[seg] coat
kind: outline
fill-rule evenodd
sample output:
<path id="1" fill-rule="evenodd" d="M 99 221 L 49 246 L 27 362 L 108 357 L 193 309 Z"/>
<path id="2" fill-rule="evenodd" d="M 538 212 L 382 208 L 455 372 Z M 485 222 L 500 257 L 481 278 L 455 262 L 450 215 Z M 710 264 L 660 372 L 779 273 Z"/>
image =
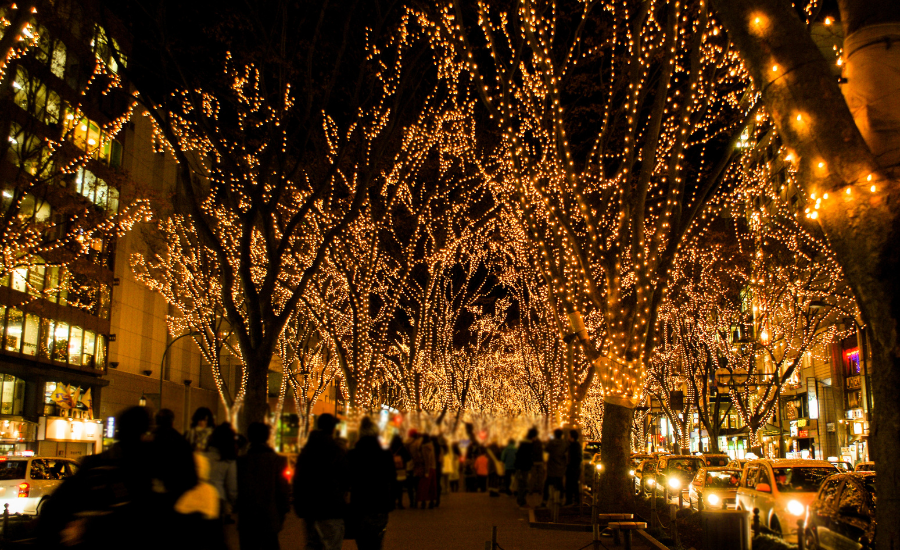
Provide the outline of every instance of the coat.
<path id="1" fill-rule="evenodd" d="M 578 441 L 569 441 L 567 455 L 567 467 L 566 471 L 569 476 L 579 477 L 582 469 L 583 453 L 581 445 Z"/>
<path id="2" fill-rule="evenodd" d="M 533 449 L 531 441 L 525 440 L 520 443 L 520 444 L 516 453 L 515 464 L 515 470 L 518 472 L 528 472 L 531 468 L 534 462 Z"/>
<path id="3" fill-rule="evenodd" d="M 381 448 L 376 436 L 362 436 L 354 448 L 348 452 L 347 457 L 349 468 L 350 492 L 350 508 L 355 514 L 360 515 L 387 513 L 393 510 L 395 501 L 393 493 L 397 475 L 392 453 Z"/>
<path id="4" fill-rule="evenodd" d="M 350 488 L 349 471 L 346 452 L 330 435 L 315 429 L 310 435 L 307 443 L 298 455 L 294 478 L 294 504 L 296 513 L 300 517 L 315 520 L 345 518 L 347 503 L 346 498 Z"/>
<path id="5" fill-rule="evenodd" d="M 548 454 L 547 469 L 547 475 L 550 477 L 563 477 L 565 473 L 567 464 L 567 442 L 563 439 L 553 439 L 547 443 L 546 450 Z"/>
<path id="6" fill-rule="evenodd" d="M 269 532 L 279 532 L 282 528 L 284 517 L 290 506 L 290 486 L 284 473 L 288 465 L 286 457 L 280 455 L 268 446 L 258 446 L 252 445 L 246 454 L 237 460 L 238 476 L 238 528 Z"/>

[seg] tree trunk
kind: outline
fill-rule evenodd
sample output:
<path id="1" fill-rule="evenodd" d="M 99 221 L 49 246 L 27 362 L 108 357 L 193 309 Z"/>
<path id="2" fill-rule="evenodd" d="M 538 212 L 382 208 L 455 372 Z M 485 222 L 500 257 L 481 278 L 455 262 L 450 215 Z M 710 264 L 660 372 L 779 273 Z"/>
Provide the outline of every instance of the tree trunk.
<path id="1" fill-rule="evenodd" d="M 244 404 L 242 409 L 240 431 L 246 434 L 247 427 L 254 422 L 265 422 L 268 409 L 268 362 L 263 363 L 252 362 L 246 366 L 247 380 L 247 389 Z"/>
<path id="2" fill-rule="evenodd" d="M 894 167 L 881 166 L 861 134 L 834 77 L 804 24 L 787 0 L 713 0 L 713 4 L 741 55 L 786 146 L 798 155 L 798 182 L 806 192 L 832 195 L 816 215 L 855 295 L 864 320 L 872 330 L 872 387 L 875 405 L 871 421 L 874 453 L 878 456 L 877 515 L 878 528 L 877 547 L 881 550 L 900 548 L 900 462 L 888 458 L 900 455 L 900 344 L 897 322 L 900 317 L 900 200 L 900 184 Z M 886 51 L 900 46 L 886 39 L 882 46 Z M 879 2 L 875 4 L 896 7 L 896 3 Z M 851 28 L 859 24 L 855 18 L 849 22 Z M 847 63 L 854 63 L 851 51 Z"/>
<path id="3" fill-rule="evenodd" d="M 630 463 L 632 421 L 633 423 L 634 405 L 630 400 L 616 397 L 605 397 L 604 402 L 604 411 L 601 432 L 602 449 L 601 454 L 604 469 L 600 479 L 599 495 L 601 511 L 610 513 L 630 511 L 633 507 L 633 486 L 628 472 Z"/>

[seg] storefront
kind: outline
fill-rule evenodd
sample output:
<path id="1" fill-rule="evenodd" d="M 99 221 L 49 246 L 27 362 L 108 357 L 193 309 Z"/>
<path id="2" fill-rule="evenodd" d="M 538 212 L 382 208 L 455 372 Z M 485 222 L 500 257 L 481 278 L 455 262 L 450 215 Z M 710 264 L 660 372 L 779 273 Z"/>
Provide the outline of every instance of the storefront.
<path id="1" fill-rule="evenodd" d="M 37 435 L 38 443 L 37 456 L 55 456 L 76 459 L 92 454 L 99 453 L 102 449 L 102 441 L 103 427 L 100 420 L 86 420 L 58 417 L 39 417 Z"/>

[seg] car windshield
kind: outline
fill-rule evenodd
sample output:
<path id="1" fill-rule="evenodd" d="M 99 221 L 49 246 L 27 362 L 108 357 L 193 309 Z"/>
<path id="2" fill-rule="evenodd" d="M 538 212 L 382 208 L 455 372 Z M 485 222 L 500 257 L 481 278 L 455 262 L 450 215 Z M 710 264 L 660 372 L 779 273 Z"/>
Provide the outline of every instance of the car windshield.
<path id="1" fill-rule="evenodd" d="M 635 467 L 639 466 L 641 462 L 642 462 L 648 458 L 645 456 L 642 457 L 640 456 L 637 457 L 633 457 L 631 460 L 632 466 Z"/>
<path id="2" fill-rule="evenodd" d="M 774 474 L 776 486 L 780 492 L 813 492 L 818 491 L 822 481 L 827 477 L 832 475 L 836 472 L 834 468 L 809 467 L 797 467 L 795 468 L 774 468 Z"/>
<path id="3" fill-rule="evenodd" d="M 24 479 L 27 465 L 27 461 L 23 460 L 18 460 L 16 461 L 6 461 L 0 462 L 0 480 L 11 480 Z"/>
<path id="4" fill-rule="evenodd" d="M 730 457 L 724 455 L 722 456 L 708 456 L 704 457 L 707 466 L 716 467 L 722 467 L 726 466 L 730 461 Z"/>
<path id="5" fill-rule="evenodd" d="M 741 474 L 738 470 L 728 472 L 707 472 L 705 485 L 707 488 L 722 489 L 736 488 L 739 486 Z"/>
<path id="6" fill-rule="evenodd" d="M 701 465 L 700 459 L 689 459 L 673 459 L 669 460 L 667 466 L 670 471 L 680 471 L 688 473 L 696 473 Z"/>
<path id="7" fill-rule="evenodd" d="M 862 464 L 857 467 L 857 471 L 875 471 L 874 464 Z"/>

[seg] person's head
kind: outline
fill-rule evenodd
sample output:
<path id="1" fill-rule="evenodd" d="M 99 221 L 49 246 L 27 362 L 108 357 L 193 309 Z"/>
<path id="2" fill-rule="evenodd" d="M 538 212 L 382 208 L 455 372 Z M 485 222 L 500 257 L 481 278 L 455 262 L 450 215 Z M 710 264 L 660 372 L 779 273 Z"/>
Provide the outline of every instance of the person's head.
<path id="1" fill-rule="evenodd" d="M 427 443 L 431 442 L 432 438 L 428 433 L 422 435 L 422 439 L 423 443 Z"/>
<path id="2" fill-rule="evenodd" d="M 216 427 L 212 433 L 207 446 L 217 449 L 222 460 L 231 460 L 237 458 L 237 447 L 234 430 L 229 422 L 224 422 Z"/>
<path id="3" fill-rule="evenodd" d="M 365 416 L 360 420 L 359 433 L 359 437 L 375 436 L 377 437 L 378 433 L 378 429 L 376 424 L 372 421 L 370 417 Z"/>
<path id="4" fill-rule="evenodd" d="M 416 439 L 419 435 L 418 431 L 413 428 L 408 431 L 408 437 L 412 439 Z"/>
<path id="5" fill-rule="evenodd" d="M 511 438 L 510 438 L 507 443 L 508 446 L 514 446 L 515 444 L 515 440 Z"/>
<path id="6" fill-rule="evenodd" d="M 191 422 L 191 428 L 215 428 L 215 423 L 214 418 L 211 410 L 206 407 L 199 407 L 193 414 Z"/>
<path id="7" fill-rule="evenodd" d="M 247 436 L 250 444 L 254 446 L 262 446 L 267 444 L 271 431 L 270 425 L 260 422 L 253 422 L 248 427 Z"/>
<path id="8" fill-rule="evenodd" d="M 116 432 L 117 440 L 124 443 L 132 443 L 140 441 L 143 436 L 147 433 L 150 427 L 150 414 L 145 407 L 134 406 L 124 411 L 116 418 Z"/>
<path id="9" fill-rule="evenodd" d="M 390 444 L 390 448 L 395 450 L 400 448 L 403 444 L 403 442 L 402 438 L 399 434 L 395 434 L 392 438 Z"/>
<path id="10" fill-rule="evenodd" d="M 538 437 L 538 432 L 537 428 L 531 427 L 528 431 L 525 438 L 530 440 L 535 438 Z"/>
<path id="11" fill-rule="evenodd" d="M 317 425 L 317 429 L 329 436 L 333 436 L 336 427 L 339 421 L 332 415 L 327 413 L 324 413 L 318 417 L 316 427 Z"/>
<path id="12" fill-rule="evenodd" d="M 557 439 L 562 439 L 564 435 L 564 430 L 558 428 L 554 430 L 554 438 Z"/>
<path id="13" fill-rule="evenodd" d="M 156 413 L 155 418 L 156 429 L 172 429 L 174 426 L 175 415 L 173 411 L 167 408 L 163 408 Z"/>
<path id="14" fill-rule="evenodd" d="M 579 437 L 579 433 L 577 429 L 571 429 L 569 432 L 570 439 L 573 441 L 578 441 Z"/>

